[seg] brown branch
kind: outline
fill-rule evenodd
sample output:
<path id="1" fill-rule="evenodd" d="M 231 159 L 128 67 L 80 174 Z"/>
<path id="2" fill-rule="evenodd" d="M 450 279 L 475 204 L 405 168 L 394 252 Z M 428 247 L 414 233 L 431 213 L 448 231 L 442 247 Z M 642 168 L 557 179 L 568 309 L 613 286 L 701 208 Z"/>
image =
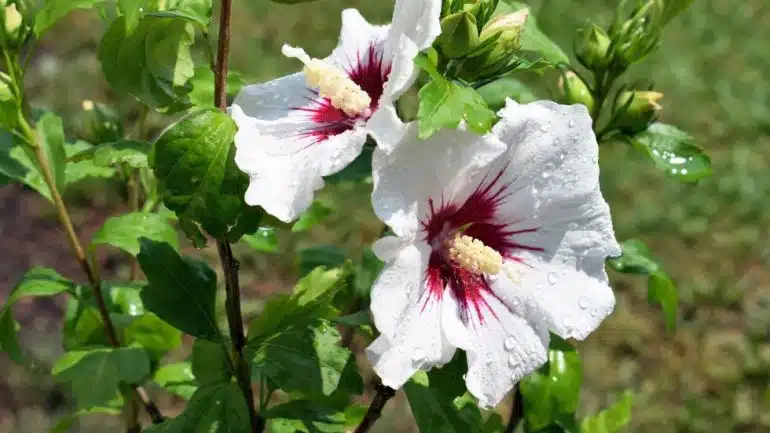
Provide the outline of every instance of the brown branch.
<path id="1" fill-rule="evenodd" d="M 364 433 L 368 432 L 378 419 L 381 417 L 382 411 L 387 402 L 395 395 L 396 390 L 381 384 L 376 387 L 377 392 L 368 409 L 363 419 L 353 433 Z"/>
<path id="2" fill-rule="evenodd" d="M 254 394 L 251 384 L 249 363 L 244 359 L 243 350 L 246 344 L 240 296 L 239 273 L 239 264 L 233 255 L 230 243 L 226 239 L 217 241 L 217 248 L 225 277 L 226 289 L 226 309 L 232 346 L 233 365 L 237 381 L 246 401 L 249 414 L 250 424 L 252 433 L 261 433 L 265 427 L 265 420 L 257 414 L 254 401 Z M 219 34 L 215 67 L 215 91 L 214 98 L 216 107 L 222 111 L 226 111 L 227 105 L 227 79 L 230 39 L 230 24 L 232 0 L 221 0 L 219 27 Z"/>

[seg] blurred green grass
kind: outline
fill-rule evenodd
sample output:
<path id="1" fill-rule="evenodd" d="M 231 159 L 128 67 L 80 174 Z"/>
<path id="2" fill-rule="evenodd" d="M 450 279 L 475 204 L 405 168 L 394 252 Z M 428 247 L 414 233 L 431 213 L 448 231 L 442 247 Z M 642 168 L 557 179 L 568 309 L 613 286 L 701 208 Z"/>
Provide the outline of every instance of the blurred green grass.
<path id="1" fill-rule="evenodd" d="M 665 94 L 663 120 L 690 132 L 712 157 L 715 175 L 692 186 L 665 177 L 631 149 L 617 142 L 602 149 L 602 188 L 611 205 L 619 239 L 638 237 L 646 240 L 679 284 L 682 300 L 679 330 L 667 334 L 660 311 L 646 302 L 646 281 L 616 276 L 618 309 L 596 334 L 580 346 L 585 369 L 583 411 L 593 413 L 609 403 L 627 387 L 637 393 L 630 433 L 770 432 L 770 402 L 764 397 L 770 383 L 770 271 L 770 216 L 766 204 L 770 191 L 770 70 L 767 43 L 770 38 L 770 4 L 763 0 L 700 0 L 668 27 L 660 50 L 632 71 L 632 78 L 649 79 Z M 372 22 L 388 22 L 392 1 L 322 0 L 297 6 L 237 0 L 233 19 L 232 66 L 252 82 L 266 80 L 297 69 L 300 64 L 279 54 L 282 43 L 304 46 L 313 56 L 323 56 L 335 46 L 343 7 L 358 7 Z M 94 55 L 102 29 L 91 15 L 76 13 L 43 41 L 28 83 L 36 104 L 65 114 L 77 112 L 83 99 L 110 100 L 113 96 L 99 76 L 99 66 Z M 324 243 L 342 243 L 348 251 L 356 252 L 375 237 L 379 228 L 369 209 L 366 185 L 351 190 L 327 189 L 324 196 L 339 203 L 342 210 L 310 233 L 280 240 L 289 249 Z M 546 0 L 529 2 L 544 30 L 569 51 L 574 30 L 585 21 L 608 24 L 615 3 L 599 0 Z M 245 257 L 246 282 L 262 288 L 292 284 L 296 274 L 293 257 Z M 409 415 L 403 400 L 393 404 L 377 431 L 406 431 Z M 546 74 L 538 90 L 546 97 L 556 78 Z M 23 433 L 42 431 L 35 423 L 18 421 Z M 6 422 L 0 422 L 0 433 L 5 431 Z"/>

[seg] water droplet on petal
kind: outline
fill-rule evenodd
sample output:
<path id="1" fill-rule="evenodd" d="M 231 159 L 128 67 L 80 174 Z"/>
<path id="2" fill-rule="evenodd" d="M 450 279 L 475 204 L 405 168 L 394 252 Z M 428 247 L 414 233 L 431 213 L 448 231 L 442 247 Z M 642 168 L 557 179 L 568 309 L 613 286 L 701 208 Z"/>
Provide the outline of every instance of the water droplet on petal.
<path id="1" fill-rule="evenodd" d="M 543 132 L 546 132 L 550 130 L 550 123 L 547 123 L 540 126 L 540 130 Z"/>
<path id="2" fill-rule="evenodd" d="M 581 297 L 578 303 L 580 308 L 584 310 L 587 308 L 588 304 L 588 302 L 586 298 L 585 297 Z"/>
<path id="3" fill-rule="evenodd" d="M 508 362 L 509 366 L 513 369 L 515 369 L 519 366 L 519 362 L 517 358 L 512 355 L 511 354 L 508 358 Z"/>
<path id="4" fill-rule="evenodd" d="M 467 374 L 463 374 L 462 376 L 463 380 L 467 380 Z"/>
<path id="5" fill-rule="evenodd" d="M 412 355 L 412 359 L 414 362 L 418 362 L 422 361 L 425 357 L 425 356 L 422 350 L 418 348 L 419 349 L 415 349 Z"/>
<path id="6" fill-rule="evenodd" d="M 556 273 L 552 272 L 550 272 L 547 277 L 548 283 L 552 285 L 556 284 L 557 280 L 557 276 Z"/>
<path id="7" fill-rule="evenodd" d="M 492 364 L 494 360 L 494 357 L 492 353 L 487 353 L 485 359 L 485 364 L 488 365 Z"/>
<path id="8" fill-rule="evenodd" d="M 569 224 L 568 222 L 567 228 L 570 230 L 577 230 L 578 228 L 578 224 L 575 222 L 570 222 Z"/>
<path id="9" fill-rule="evenodd" d="M 572 328 L 571 327 L 571 322 L 569 318 L 564 318 L 562 322 L 563 326 L 568 329 Z"/>
<path id="10" fill-rule="evenodd" d="M 571 129 L 572 128 L 575 126 L 575 121 L 572 119 L 570 119 L 568 123 L 568 125 Z"/>
<path id="11" fill-rule="evenodd" d="M 505 350 L 510 351 L 514 349 L 516 345 L 516 338 L 511 335 L 506 338 L 504 342 L 504 346 Z"/>

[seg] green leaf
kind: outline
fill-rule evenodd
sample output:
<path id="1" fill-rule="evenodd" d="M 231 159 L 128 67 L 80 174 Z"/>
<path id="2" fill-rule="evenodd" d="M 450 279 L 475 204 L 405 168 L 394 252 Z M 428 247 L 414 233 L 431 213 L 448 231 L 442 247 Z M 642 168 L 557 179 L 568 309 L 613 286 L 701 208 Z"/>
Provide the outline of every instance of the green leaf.
<path id="1" fill-rule="evenodd" d="M 150 372 L 150 362 L 144 350 L 138 347 L 123 347 L 121 348 L 101 348 L 68 352 L 58 359 L 52 368 L 52 372 L 55 378 L 60 381 L 68 382 L 71 386 L 80 408 L 89 408 L 104 405 L 116 397 L 119 383 L 133 384 L 140 383 Z"/>
<path id="2" fill-rule="evenodd" d="M 69 186 L 87 178 L 110 178 L 115 175 L 115 171 L 114 167 L 102 166 L 94 163 L 93 161 L 83 160 L 84 161 L 70 162 L 66 163 L 66 185 Z M 75 141 L 77 142 L 64 144 L 65 153 L 68 158 L 92 147 L 90 144 L 82 141 Z"/>
<path id="3" fill-rule="evenodd" d="M 278 241 L 275 228 L 269 227 L 260 227 L 257 232 L 251 235 L 244 235 L 242 239 L 248 245 L 257 252 L 268 253 L 275 253 L 279 252 L 278 245 Z"/>
<path id="4" fill-rule="evenodd" d="M 155 373 L 153 377 L 153 381 L 169 392 L 185 399 L 189 400 L 198 388 L 195 378 L 192 372 L 192 368 L 190 362 L 181 362 L 183 363 L 170 364 L 160 367 Z"/>
<path id="5" fill-rule="evenodd" d="M 110 85 L 119 92 L 133 95 L 150 107 L 163 111 L 173 111 L 190 106 L 187 96 L 190 90 L 189 79 L 195 74 L 190 48 L 194 41 L 194 33 L 193 24 L 186 20 L 174 18 L 143 17 L 133 29 L 126 16 L 120 16 L 111 23 L 101 42 L 99 53 L 103 73 Z"/>
<path id="6" fill-rule="evenodd" d="M 178 235 L 167 219 L 158 214 L 138 212 L 109 218 L 94 236 L 91 244 L 92 248 L 99 245 L 111 245 L 136 256 L 140 250 L 140 238 L 145 238 L 170 245 L 174 250 L 178 250 Z"/>
<path id="7" fill-rule="evenodd" d="M 293 225 L 291 231 L 294 232 L 301 232 L 309 230 L 313 226 L 322 222 L 328 218 L 333 213 L 333 209 L 329 206 L 318 200 L 314 200 L 310 207 L 310 208 L 305 211 Z"/>
<path id="8" fill-rule="evenodd" d="M 664 9 L 661 18 L 661 22 L 665 25 L 675 18 L 680 14 L 690 7 L 694 0 L 669 0 L 664 3 Z"/>
<path id="9" fill-rule="evenodd" d="M 662 307 L 668 329 L 673 330 L 676 326 L 679 297 L 677 288 L 660 264 L 656 261 L 651 252 L 641 240 L 632 239 L 621 243 L 622 256 L 608 260 L 609 264 L 616 270 L 622 273 L 644 275 L 648 275 L 648 302 L 658 302 Z"/>
<path id="10" fill-rule="evenodd" d="M 122 399 L 118 397 L 110 402 L 110 404 L 106 406 L 78 410 L 73 413 L 60 418 L 48 431 L 48 433 L 67 433 L 75 424 L 80 416 L 95 414 L 99 414 L 115 416 L 122 414 Z"/>
<path id="11" fill-rule="evenodd" d="M 6 73 L 0 72 L 0 126 L 7 131 L 11 131 L 17 128 L 18 118 L 19 107 L 14 92 L 8 84 L 11 82 L 11 78 Z"/>
<path id="12" fill-rule="evenodd" d="M 199 339 L 194 342 L 192 353 L 192 372 L 198 384 L 205 385 L 216 382 L 221 382 L 228 381 L 232 375 L 231 370 L 229 357 L 222 345 L 204 340 Z"/>
<path id="13" fill-rule="evenodd" d="M 527 431 L 535 431 L 554 424 L 570 429 L 575 422 L 574 414 L 578 407 L 582 377 L 581 361 L 577 352 L 570 344 L 552 333 L 548 356 L 548 362 L 536 372 L 520 381 L 520 387 L 526 409 L 524 419 Z"/>
<path id="14" fill-rule="evenodd" d="M 261 315 L 251 323 L 249 330 L 249 340 L 246 351 L 255 368 L 284 390 L 302 392 L 309 398 L 326 400 L 331 394 L 346 395 L 361 393 L 363 385 L 352 354 L 347 348 L 338 346 L 340 334 L 326 319 L 336 315 L 330 305 L 335 296 L 347 283 L 350 273 L 349 267 L 327 271 L 321 268 L 316 269 L 300 281 L 291 296 L 283 295 L 273 297 L 267 302 Z"/>
<path id="15" fill-rule="evenodd" d="M 541 55 L 544 60 L 554 65 L 569 64 L 569 58 L 563 50 L 553 41 L 539 29 L 536 19 L 530 8 L 530 13 L 524 25 L 520 38 L 520 50 L 532 52 Z M 524 8 L 529 8 L 526 4 L 514 1 L 504 0 L 499 3 L 496 13 L 512 13 Z"/>
<path id="16" fill-rule="evenodd" d="M 346 396 L 363 393 L 363 382 L 357 369 L 354 356 L 349 349 L 339 346 L 340 335 L 336 328 L 322 320 L 317 320 L 315 324 L 292 326 L 276 335 L 251 341 L 246 347 L 247 355 L 258 369 L 282 390 L 301 392 L 310 397 L 322 400 L 336 392 Z"/>
<path id="17" fill-rule="evenodd" d="M 120 325 L 123 337 L 122 340 L 125 344 L 131 344 L 135 343 L 139 345 L 149 352 L 153 360 L 159 360 L 170 351 L 180 346 L 182 335 L 180 331 L 164 321 L 154 314 L 149 313 L 134 317 L 126 316 L 130 319 Z M 118 322 L 118 318 L 113 318 L 113 322 Z"/>
<path id="18" fill-rule="evenodd" d="M 319 266 L 334 267 L 342 265 L 345 261 L 345 253 L 339 248 L 332 245 L 324 245 L 307 248 L 302 250 L 298 254 L 298 267 L 300 276 L 305 276 Z"/>
<path id="19" fill-rule="evenodd" d="M 140 239 L 141 248 L 137 258 L 142 269 L 147 277 L 149 284 L 140 294 L 146 308 L 179 330 L 196 337 L 212 341 L 221 341 L 222 337 L 218 328 L 215 313 L 216 273 L 204 262 L 189 258 L 183 258 L 168 244 L 155 242 L 147 239 Z"/>
<path id="20" fill-rule="evenodd" d="M 477 90 L 491 110 L 496 111 L 502 109 L 505 105 L 506 98 L 510 98 L 522 104 L 533 102 L 539 99 L 530 87 L 523 83 L 519 80 L 511 77 L 504 77 L 481 87 Z"/>
<path id="21" fill-rule="evenodd" d="M 175 212 L 180 219 L 187 219 L 197 222 L 211 235 L 220 239 L 241 224 L 257 218 L 255 214 L 259 208 L 248 207 L 242 198 L 248 185 L 248 177 L 235 166 L 233 140 L 237 127 L 226 114 L 214 109 L 206 109 L 191 113 L 172 126 L 157 140 L 149 161 L 158 179 L 160 191 L 167 207 Z M 231 242 L 238 240 L 228 236 Z"/>
<path id="22" fill-rule="evenodd" d="M 69 158 L 71 162 L 90 161 L 97 166 L 104 167 L 110 167 L 125 164 L 135 168 L 144 168 L 148 167 L 147 158 L 152 146 L 150 142 L 130 140 L 122 140 L 120 141 L 103 143 L 80 152 Z"/>
<path id="23" fill-rule="evenodd" d="M 200 387 L 193 394 L 184 412 L 175 418 L 153 426 L 145 430 L 145 433 L 182 433 L 195 432 L 218 433 L 250 433 L 250 424 L 247 405 L 237 384 L 230 382 L 219 382 Z"/>
<path id="24" fill-rule="evenodd" d="M 0 312 L 0 350 L 7 353 L 14 362 L 24 365 L 28 363 L 19 344 L 17 337 L 18 323 L 14 320 L 11 310 L 12 305 L 23 297 L 43 297 L 66 293 L 75 294 L 76 285 L 63 277 L 53 270 L 46 268 L 31 268 L 24 276 L 16 286 L 12 289 L 4 306 Z"/>
<path id="25" fill-rule="evenodd" d="M 354 275 L 354 287 L 356 295 L 361 297 L 364 299 L 369 299 L 372 286 L 385 264 L 373 253 L 371 247 L 364 250 L 361 263 L 356 265 Z"/>
<path id="26" fill-rule="evenodd" d="M 359 416 L 355 409 L 357 405 L 352 405 L 343 412 L 336 408 L 325 406 L 314 401 L 306 400 L 295 400 L 269 408 L 263 415 L 272 422 L 270 431 L 275 432 L 285 431 L 293 433 L 297 431 L 320 433 L 344 433 L 348 427 L 355 426 L 363 414 Z"/>
<path id="27" fill-rule="evenodd" d="M 47 0 L 43 3 L 43 7 L 35 15 L 34 32 L 39 37 L 59 20 L 75 9 L 85 9 L 90 8 L 104 0 Z"/>
<path id="28" fill-rule="evenodd" d="M 195 74 L 191 80 L 192 90 L 189 95 L 190 101 L 194 106 L 202 108 L 216 108 L 214 102 L 214 93 L 215 89 L 214 82 L 214 74 L 209 66 L 200 66 L 195 68 Z M 227 94 L 228 98 L 234 98 L 245 83 L 245 81 L 239 73 L 234 71 L 229 71 L 227 79 Z"/>
<path id="29" fill-rule="evenodd" d="M 434 375 L 430 376 L 423 371 L 419 371 L 403 386 L 413 415 L 421 433 L 473 433 L 482 431 L 480 410 L 474 404 L 468 405 L 469 401 L 456 394 L 457 389 L 453 386 L 445 383 L 439 385 L 443 380 Z M 447 388 L 453 392 L 446 393 Z M 461 375 L 458 380 L 462 381 Z"/>
<path id="30" fill-rule="evenodd" d="M 712 174 L 711 159 L 705 154 L 701 148 L 694 144 L 694 139 L 688 134 L 671 125 L 659 123 L 654 123 L 645 131 L 633 136 L 630 140 L 635 149 L 641 152 L 651 160 L 657 168 L 661 169 L 668 175 L 682 181 L 689 182 L 694 182 Z"/>
<path id="31" fill-rule="evenodd" d="M 419 138 L 424 139 L 429 137 L 442 128 L 457 128 L 462 120 L 466 121 L 469 129 L 479 134 L 484 134 L 491 128 L 496 118 L 495 113 L 487 107 L 482 97 L 472 88 L 463 86 L 449 81 L 438 73 L 430 60 L 424 55 L 418 55 L 415 59 L 415 64 L 430 74 L 431 80 L 420 89 L 419 94 L 420 101 L 418 110 L 419 126 Z"/>
<path id="32" fill-rule="evenodd" d="M 0 186 L 7 184 L 10 180 L 14 180 L 22 182 L 30 169 L 21 163 L 17 158 L 13 156 L 16 152 L 21 150 L 16 138 L 8 132 L 0 128 Z M 25 154 L 25 158 L 28 159 Z"/>
<path id="33" fill-rule="evenodd" d="M 65 142 L 63 126 L 61 118 L 51 113 L 45 113 L 36 124 L 36 131 L 38 140 L 37 145 L 43 149 L 46 159 L 47 164 L 53 176 L 55 186 L 61 192 L 63 192 L 66 184 L 66 156 L 64 146 Z"/>
<path id="34" fill-rule="evenodd" d="M 608 408 L 593 416 L 587 417 L 582 421 L 580 428 L 580 433 L 618 433 L 630 422 L 633 397 L 631 392 L 626 391 L 620 399 Z"/>

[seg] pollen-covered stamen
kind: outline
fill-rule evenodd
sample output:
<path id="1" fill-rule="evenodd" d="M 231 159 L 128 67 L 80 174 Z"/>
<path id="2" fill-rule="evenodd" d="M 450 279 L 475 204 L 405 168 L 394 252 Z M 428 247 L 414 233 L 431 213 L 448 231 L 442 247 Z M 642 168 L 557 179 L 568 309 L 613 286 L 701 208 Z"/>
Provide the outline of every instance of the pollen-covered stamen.
<path id="1" fill-rule="evenodd" d="M 317 90 L 321 97 L 328 98 L 334 108 L 341 110 L 349 116 L 367 116 L 370 109 L 371 97 L 362 88 L 351 79 L 345 71 L 320 59 L 310 58 L 305 51 L 300 48 L 284 45 L 282 51 L 285 56 L 300 59 L 305 65 L 304 70 L 308 86 Z"/>
<path id="2" fill-rule="evenodd" d="M 482 241 L 466 235 L 461 235 L 458 233 L 451 239 L 447 241 L 447 245 L 450 259 L 456 263 L 460 267 L 477 274 L 496 274 L 502 269 L 503 263 L 503 259 L 500 253 L 493 249 L 485 245 Z"/>

